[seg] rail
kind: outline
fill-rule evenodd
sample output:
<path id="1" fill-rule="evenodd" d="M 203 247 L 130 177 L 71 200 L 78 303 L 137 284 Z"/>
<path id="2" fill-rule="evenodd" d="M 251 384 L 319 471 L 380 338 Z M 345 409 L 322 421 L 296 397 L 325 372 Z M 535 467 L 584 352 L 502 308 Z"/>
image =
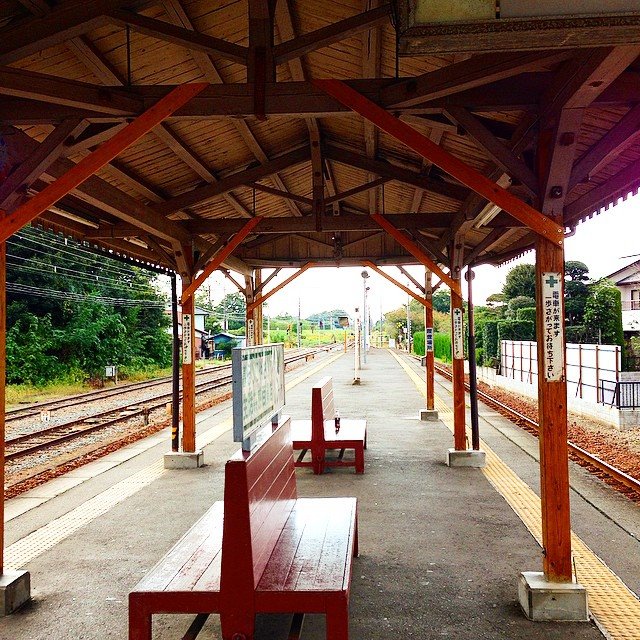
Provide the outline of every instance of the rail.
<path id="1" fill-rule="evenodd" d="M 635 478 L 616 468 L 568 440 L 568 447 L 570 452 L 577 458 L 590 465 L 626 487 L 640 494 L 640 480 Z M 539 424 L 535 421 L 504 403 L 498 400 L 485 392 L 478 390 L 478 397 L 484 402 L 498 409 L 509 418 L 513 418 L 517 422 L 524 423 L 529 429 L 539 435 Z M 449 380 L 452 378 L 451 374 L 445 367 L 436 364 L 435 368 L 438 373 Z M 465 382 L 465 386 L 468 390 L 469 386 Z"/>

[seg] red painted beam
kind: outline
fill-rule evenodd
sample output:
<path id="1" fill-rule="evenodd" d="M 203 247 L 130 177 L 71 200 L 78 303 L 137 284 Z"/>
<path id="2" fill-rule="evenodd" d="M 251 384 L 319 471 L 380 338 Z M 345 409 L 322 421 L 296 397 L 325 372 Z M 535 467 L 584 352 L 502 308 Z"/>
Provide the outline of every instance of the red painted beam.
<path id="1" fill-rule="evenodd" d="M 371 218 L 375 220 L 379 225 L 382 228 L 426 267 L 438 276 L 452 290 L 461 295 L 460 284 L 454 280 L 447 274 L 408 237 L 389 222 L 386 218 L 379 214 L 371 214 Z"/>
<path id="2" fill-rule="evenodd" d="M 10 214 L 0 218 L 0 242 L 3 242 L 24 226 L 29 223 L 107 164 L 123 151 L 188 102 L 207 87 L 207 83 L 184 84 L 175 88 L 144 113 L 55 181 Z"/>
<path id="3" fill-rule="evenodd" d="M 181 298 L 181 303 L 184 304 L 187 299 L 193 295 L 198 288 L 232 253 L 262 220 L 262 217 L 255 217 L 248 220 L 244 226 L 240 229 L 226 245 L 219 250 L 207 264 L 202 272 L 191 283 L 182 293 Z"/>
<path id="4" fill-rule="evenodd" d="M 322 89 L 341 103 L 358 113 L 384 131 L 413 150 L 421 156 L 439 167 L 457 180 L 483 197 L 499 206 L 505 211 L 544 238 L 562 246 L 564 238 L 564 228 L 519 199 L 431 141 L 426 137 L 341 81 L 328 79 L 312 81 L 314 85 Z"/>

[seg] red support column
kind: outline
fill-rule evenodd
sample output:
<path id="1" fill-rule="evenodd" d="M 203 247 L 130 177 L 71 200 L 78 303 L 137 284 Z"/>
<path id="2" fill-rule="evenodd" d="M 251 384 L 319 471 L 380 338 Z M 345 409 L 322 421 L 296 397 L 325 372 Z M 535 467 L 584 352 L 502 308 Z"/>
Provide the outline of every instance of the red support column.
<path id="1" fill-rule="evenodd" d="M 0 496 L 0 576 L 3 576 L 4 560 L 4 499 L 5 477 L 5 394 L 6 372 L 6 242 L 0 243 L 0 488 L 3 492 Z"/>
<path id="2" fill-rule="evenodd" d="M 425 296 L 427 303 L 424 308 L 425 314 L 425 356 L 426 360 L 425 364 L 426 398 L 426 407 L 428 411 L 433 411 L 435 407 L 434 371 L 435 367 L 433 344 L 433 314 L 432 297 L 433 293 L 432 288 L 432 274 L 430 270 L 425 269 Z M 427 336 L 431 332 L 431 348 L 429 348 Z"/>
<path id="3" fill-rule="evenodd" d="M 450 272 L 457 286 L 451 289 L 451 315 L 452 337 L 452 376 L 453 398 L 454 428 L 454 447 L 456 451 L 463 451 L 467 449 L 466 442 L 466 417 L 464 375 L 464 326 L 463 303 L 460 286 L 463 246 L 462 238 L 457 236 L 452 246 Z"/>
<path id="4" fill-rule="evenodd" d="M 194 313 L 194 299 L 192 295 L 182 302 L 182 359 L 183 401 L 183 421 L 182 450 L 186 453 L 194 453 L 196 449 L 196 426 L 195 395 L 195 340 Z M 183 290 L 187 288 L 191 281 L 190 279 L 183 277 Z"/>

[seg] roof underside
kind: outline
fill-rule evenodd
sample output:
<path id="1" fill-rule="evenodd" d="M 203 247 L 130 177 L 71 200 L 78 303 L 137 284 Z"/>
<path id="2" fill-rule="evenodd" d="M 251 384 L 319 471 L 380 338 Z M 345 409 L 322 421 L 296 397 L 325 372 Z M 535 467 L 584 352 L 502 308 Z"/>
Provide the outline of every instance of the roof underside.
<path id="1" fill-rule="evenodd" d="M 0 188 L 0 207 L 10 212 L 57 178 L 178 84 L 204 81 L 212 85 L 37 218 L 37 223 L 144 261 L 181 271 L 179 250 L 192 242 L 201 266 L 252 216 L 266 217 L 224 264 L 246 273 L 255 267 L 318 264 L 412 264 L 417 260 L 368 217 L 381 212 L 437 262 L 448 266 L 452 240 L 463 241 L 465 263 L 502 263 L 533 247 L 535 233 L 310 84 L 311 79 L 343 79 L 465 163 L 546 214 L 562 212 L 567 229 L 640 188 L 640 73 L 638 44 L 491 54 L 424 54 L 397 58 L 396 34 L 387 8 L 374 0 L 277 0 L 273 17 L 275 82 L 247 83 L 247 75 L 258 78 L 265 67 L 250 62 L 273 0 L 61 1 L 50 5 L 44 0 L 0 0 L 0 152 L 0 170 L 10 177 Z M 547 170 L 541 178 L 539 149 L 542 130 L 548 132 Z M 249 39 L 249 11 L 255 26 Z"/>

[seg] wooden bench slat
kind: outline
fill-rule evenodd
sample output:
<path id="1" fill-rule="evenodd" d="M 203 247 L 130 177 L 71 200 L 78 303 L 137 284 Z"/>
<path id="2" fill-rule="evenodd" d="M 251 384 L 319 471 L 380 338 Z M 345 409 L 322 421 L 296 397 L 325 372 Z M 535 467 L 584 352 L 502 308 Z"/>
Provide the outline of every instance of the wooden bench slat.
<path id="1" fill-rule="evenodd" d="M 194 525 L 150 571 L 136 586 L 134 591 L 163 591 L 189 560 L 192 554 L 203 546 L 210 549 L 212 553 L 221 549 L 222 538 L 221 533 L 216 537 L 216 523 L 222 523 L 223 513 L 223 504 L 220 500 L 214 504 Z"/>

